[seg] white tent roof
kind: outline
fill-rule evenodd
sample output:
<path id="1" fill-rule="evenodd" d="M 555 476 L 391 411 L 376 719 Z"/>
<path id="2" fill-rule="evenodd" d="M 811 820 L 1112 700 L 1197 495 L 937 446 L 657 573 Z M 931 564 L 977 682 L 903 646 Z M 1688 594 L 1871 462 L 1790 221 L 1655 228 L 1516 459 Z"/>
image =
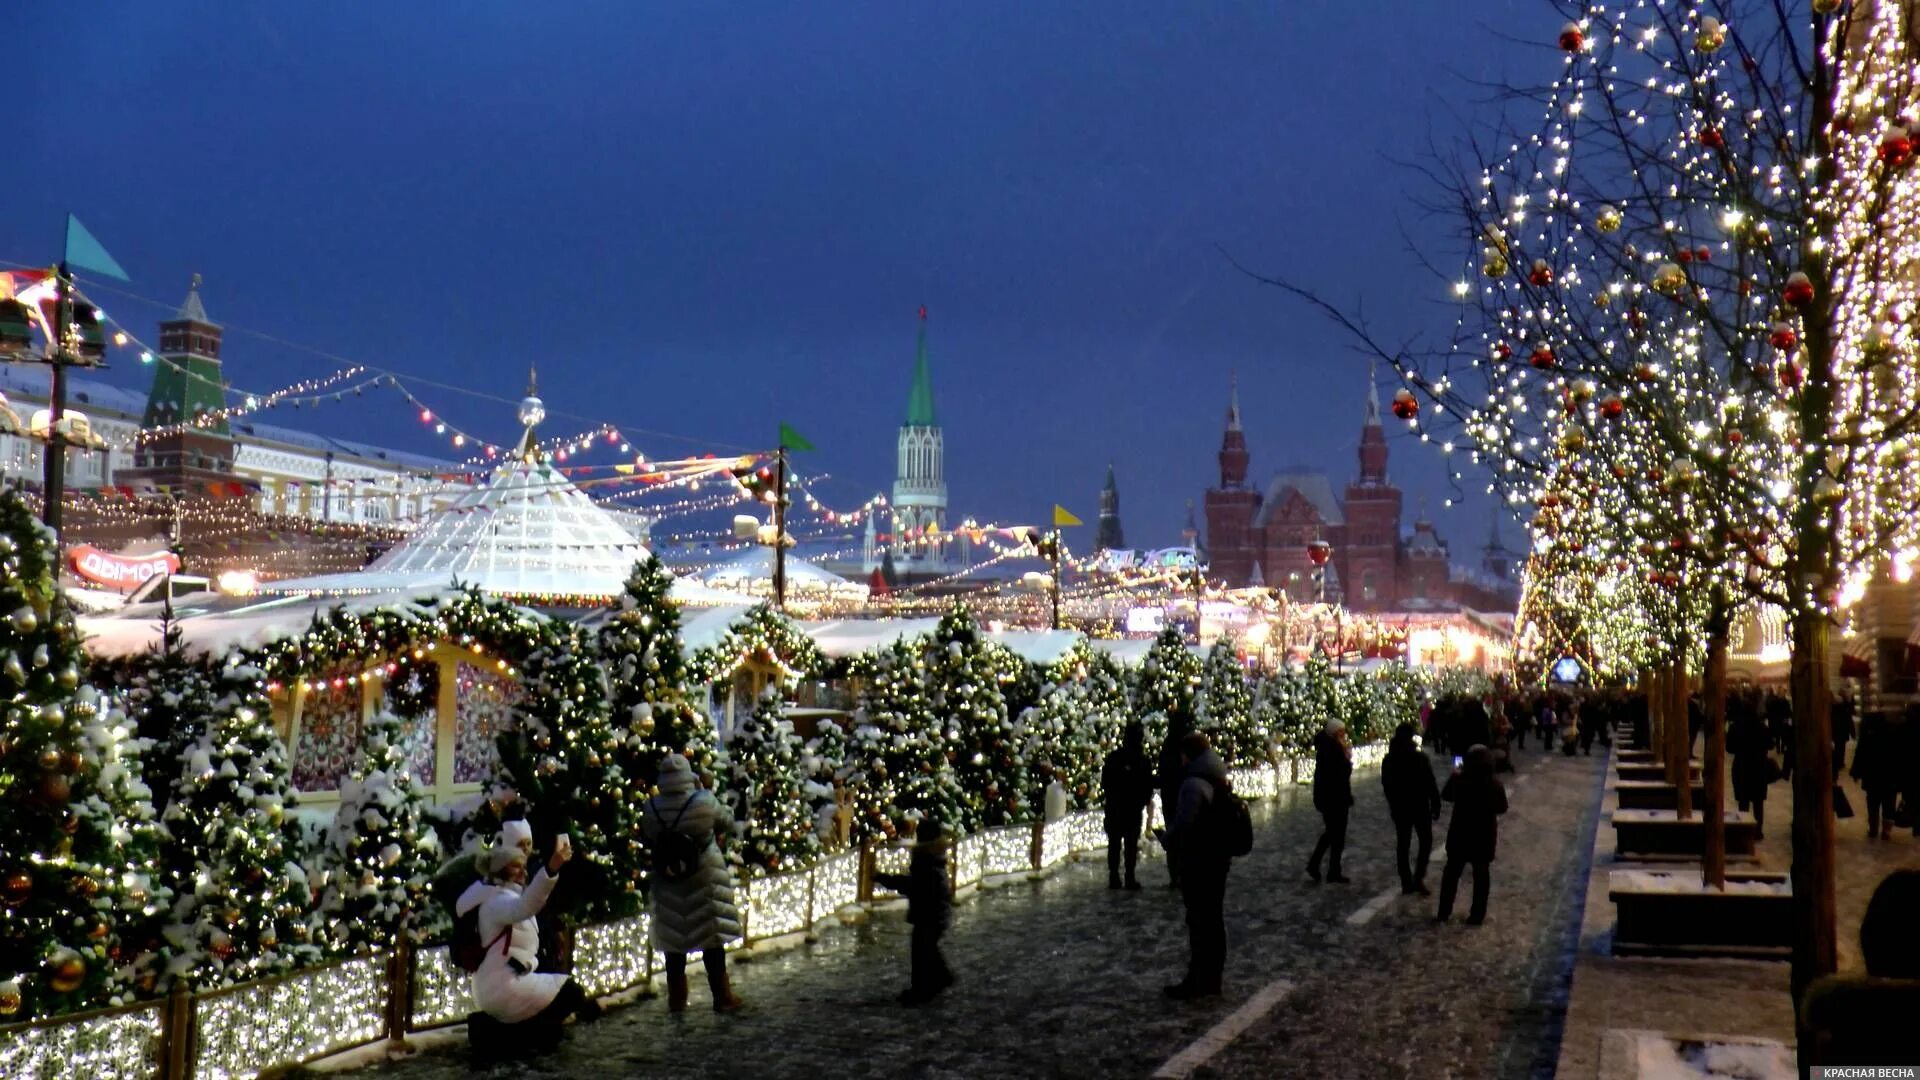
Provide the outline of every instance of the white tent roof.
<path id="1" fill-rule="evenodd" d="M 804 628 L 825 655 L 836 659 L 855 655 L 873 649 L 884 647 L 899 639 L 932 635 L 939 623 L 938 617 L 908 619 L 848 620 L 802 624 Z"/>
<path id="2" fill-rule="evenodd" d="M 595 599 L 619 594 L 635 562 L 652 556 L 610 513 L 593 502 L 551 464 L 514 458 L 496 468 L 486 482 L 437 512 L 403 542 L 360 571 L 263 583 L 262 591 L 278 593 L 369 593 L 465 585 L 493 595 Z M 699 601 L 676 593 L 685 602 L 717 602 L 710 597 Z"/>
<path id="3" fill-rule="evenodd" d="M 175 619 L 181 631 L 183 649 L 189 653 L 219 656 L 234 648 L 255 648 L 306 632 L 318 613 L 337 607 L 353 612 L 372 610 L 407 600 L 441 594 L 443 590 L 419 590 L 403 595 L 392 594 L 348 600 L 310 596 L 291 596 L 242 598 L 203 594 L 175 602 Z M 162 603 L 149 603 L 126 607 L 108 616 L 80 616 L 76 620 L 90 654 L 109 657 L 135 655 L 161 644 Z"/>
<path id="4" fill-rule="evenodd" d="M 1009 649 L 1024 660 L 1035 665 L 1051 665 L 1063 659 L 1084 636 L 1080 632 L 1071 630 L 1006 630 L 988 632 L 987 637 Z"/>
<path id="5" fill-rule="evenodd" d="M 733 559 L 695 575 L 702 583 L 717 588 L 759 593 L 771 593 L 774 553 L 770 547 L 756 545 L 747 549 Z M 786 585 L 790 596 L 823 595 L 837 598 L 864 599 L 869 592 L 866 585 L 851 581 L 789 553 L 785 559 Z"/>

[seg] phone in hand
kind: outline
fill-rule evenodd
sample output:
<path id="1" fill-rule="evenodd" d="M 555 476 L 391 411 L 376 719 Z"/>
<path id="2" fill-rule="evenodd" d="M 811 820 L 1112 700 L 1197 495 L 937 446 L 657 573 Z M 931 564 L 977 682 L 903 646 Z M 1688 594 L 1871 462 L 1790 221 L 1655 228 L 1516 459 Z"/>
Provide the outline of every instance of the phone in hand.
<path id="1" fill-rule="evenodd" d="M 1459 755 L 1455 755 L 1452 760 L 1452 767 L 1457 770 L 1461 768 L 1463 764 L 1463 757 Z"/>
<path id="2" fill-rule="evenodd" d="M 556 836 L 554 848 L 554 854 L 562 861 L 569 859 L 571 854 L 571 843 L 569 834 L 561 833 Z"/>

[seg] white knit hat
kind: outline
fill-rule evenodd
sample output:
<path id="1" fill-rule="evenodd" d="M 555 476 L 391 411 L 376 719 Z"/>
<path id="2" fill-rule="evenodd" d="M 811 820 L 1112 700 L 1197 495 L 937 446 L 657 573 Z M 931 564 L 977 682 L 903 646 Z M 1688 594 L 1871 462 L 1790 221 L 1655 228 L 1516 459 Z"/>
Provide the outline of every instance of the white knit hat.
<path id="1" fill-rule="evenodd" d="M 1331 735 L 1340 733 L 1345 731 L 1345 726 L 1344 722 L 1338 719 L 1329 719 L 1325 726 L 1325 733 Z"/>
<path id="2" fill-rule="evenodd" d="M 500 843 L 502 847 L 517 848 L 524 850 L 530 850 L 533 844 L 533 835 L 530 823 L 523 819 L 502 822 L 500 833 Z"/>

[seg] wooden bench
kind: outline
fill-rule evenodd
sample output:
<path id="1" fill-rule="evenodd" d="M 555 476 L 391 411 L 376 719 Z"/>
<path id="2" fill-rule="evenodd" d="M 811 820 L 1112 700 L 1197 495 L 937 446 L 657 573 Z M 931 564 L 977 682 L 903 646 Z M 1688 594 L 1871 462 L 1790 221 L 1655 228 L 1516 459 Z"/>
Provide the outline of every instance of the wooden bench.
<path id="1" fill-rule="evenodd" d="M 1618 807 L 1622 809 L 1677 810 L 1677 786 L 1663 781 L 1618 781 L 1615 786 Z M 1691 787 L 1692 808 L 1697 812 L 1705 805 L 1706 795 L 1704 785 L 1696 783 Z"/>
<path id="2" fill-rule="evenodd" d="M 1793 899 L 1786 873 L 1730 868 L 1726 873 L 1727 889 L 1708 889 L 1699 870 L 1612 871 L 1609 881 L 1609 897 L 1617 907 L 1613 951 L 1620 955 L 1648 955 L 1733 956 L 1760 959 L 1787 959 L 1790 955 Z"/>
<path id="3" fill-rule="evenodd" d="M 1700 857 L 1704 850 L 1705 821 L 1698 812 L 1683 821 L 1671 810 L 1616 810 L 1612 816 L 1615 839 L 1616 858 L 1634 855 Z M 1728 856 L 1754 856 L 1756 847 L 1758 828 L 1752 814 L 1727 810 L 1724 814 L 1725 851 Z"/>
<path id="4" fill-rule="evenodd" d="M 1623 782 L 1632 781 L 1666 781 L 1665 765 L 1649 762 L 1647 763 L 1616 763 L 1615 770 L 1617 779 Z M 1694 761 L 1690 766 L 1690 775 L 1696 778 L 1701 775 L 1699 763 Z"/>

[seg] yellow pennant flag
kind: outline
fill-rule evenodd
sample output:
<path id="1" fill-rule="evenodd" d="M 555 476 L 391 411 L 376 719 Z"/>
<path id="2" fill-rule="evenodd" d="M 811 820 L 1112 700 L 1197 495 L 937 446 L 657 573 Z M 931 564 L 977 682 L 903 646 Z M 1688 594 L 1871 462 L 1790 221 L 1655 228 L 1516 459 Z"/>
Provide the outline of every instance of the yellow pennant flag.
<path id="1" fill-rule="evenodd" d="M 1084 524 L 1081 520 L 1062 506 L 1056 504 L 1053 509 L 1053 525 L 1058 527 L 1080 526 Z"/>

